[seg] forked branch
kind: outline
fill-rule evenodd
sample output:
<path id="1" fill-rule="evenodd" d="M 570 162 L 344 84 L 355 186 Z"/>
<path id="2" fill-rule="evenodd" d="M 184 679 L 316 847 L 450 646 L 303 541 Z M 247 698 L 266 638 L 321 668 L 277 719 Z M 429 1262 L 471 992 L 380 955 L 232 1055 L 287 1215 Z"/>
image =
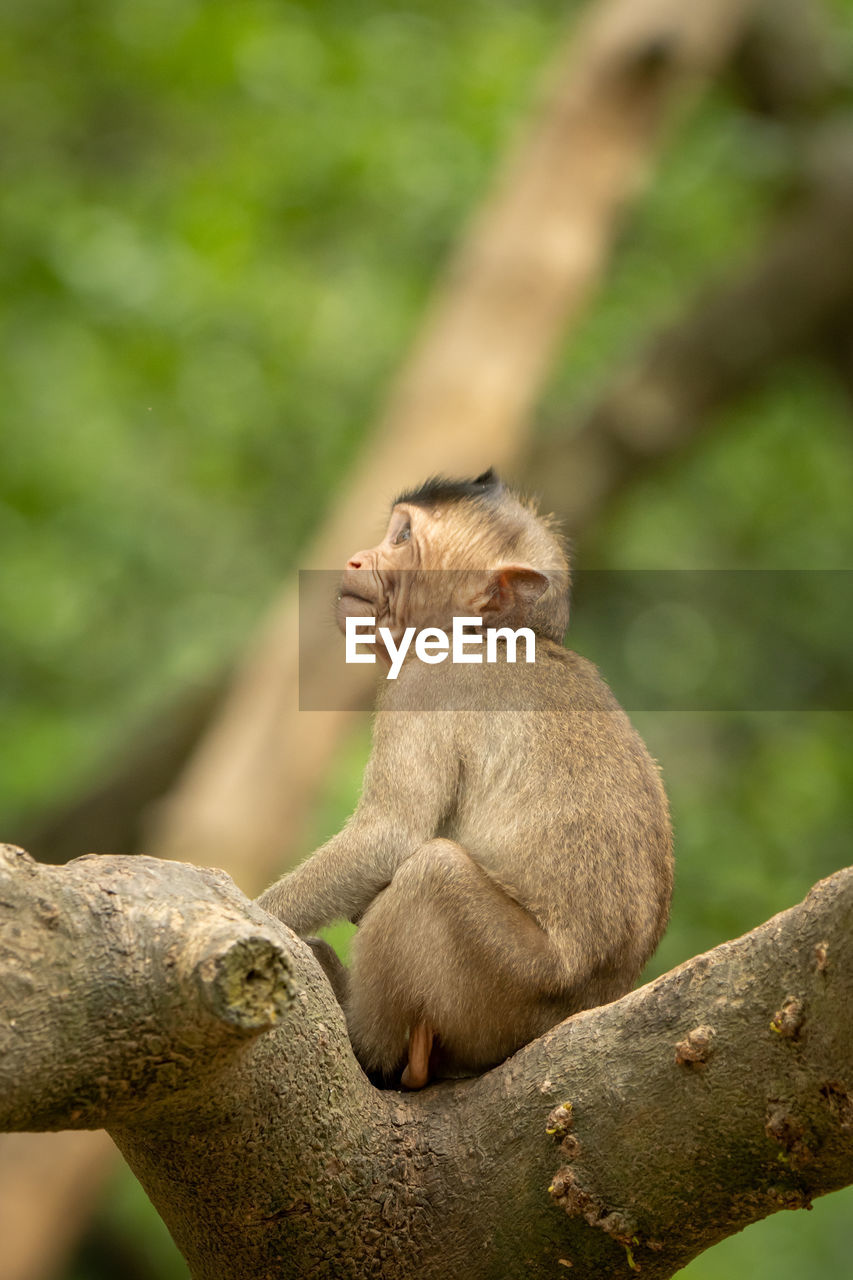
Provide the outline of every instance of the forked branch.
<path id="1" fill-rule="evenodd" d="M 503 1275 L 552 1276 L 562 1259 L 578 1277 L 669 1276 L 720 1238 L 780 1208 L 806 1207 L 813 1197 L 853 1182 L 853 868 L 817 884 L 803 903 L 610 1005 L 574 1016 L 482 1078 L 433 1086 L 416 1096 L 373 1090 L 352 1057 L 341 1012 L 309 948 L 242 896 L 224 874 L 147 858 L 83 858 L 62 868 L 44 867 L 5 845 L 0 860 L 0 1127 L 11 1130 L 108 1127 L 172 1231 L 197 1280 L 275 1277 Z"/>

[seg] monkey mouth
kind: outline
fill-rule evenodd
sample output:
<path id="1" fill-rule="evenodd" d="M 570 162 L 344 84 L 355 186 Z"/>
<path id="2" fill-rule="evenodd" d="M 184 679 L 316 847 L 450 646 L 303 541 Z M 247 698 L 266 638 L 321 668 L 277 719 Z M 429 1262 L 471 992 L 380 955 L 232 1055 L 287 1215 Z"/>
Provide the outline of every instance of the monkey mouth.
<path id="1" fill-rule="evenodd" d="M 337 603 L 340 605 L 346 602 L 348 607 L 350 602 L 357 604 L 364 604 L 369 605 L 372 609 L 374 606 L 374 602 L 365 596 L 350 590 L 340 591 L 337 597 Z"/>
<path id="2" fill-rule="evenodd" d="M 335 614 L 337 623 L 342 631 L 345 626 L 346 618 L 373 618 L 376 613 L 376 606 L 374 602 L 363 596 L 349 590 L 344 590 L 338 595 L 335 605 Z"/>

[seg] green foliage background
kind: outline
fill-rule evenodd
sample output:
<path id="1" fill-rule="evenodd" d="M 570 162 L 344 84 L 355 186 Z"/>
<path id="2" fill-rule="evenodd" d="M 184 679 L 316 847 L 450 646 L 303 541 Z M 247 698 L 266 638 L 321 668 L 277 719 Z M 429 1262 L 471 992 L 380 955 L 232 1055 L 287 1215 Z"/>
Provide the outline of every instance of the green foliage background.
<path id="1" fill-rule="evenodd" d="M 139 720 L 236 653 L 336 493 L 416 328 L 430 285 L 534 95 L 538 76 L 578 3 L 432 0 L 277 3 L 264 0 L 6 0 L 0 56 L 0 383 L 3 387 L 0 435 L 0 813 L 6 823 L 76 788 L 132 737 Z M 818 877 L 849 861 L 853 773 L 849 714 L 738 714 L 649 713 L 637 719 L 665 770 L 677 826 L 678 882 L 671 928 L 654 963 L 656 973 L 794 903 Z M 607 567 L 850 567 L 853 538 L 851 405 L 821 365 L 802 361 L 731 412 L 703 442 L 636 487 L 577 549 L 581 562 Z M 798 135 L 752 116 L 721 87 L 687 121 L 670 148 L 653 189 L 627 225 L 603 294 L 561 355 L 541 407 L 541 429 L 557 432 L 644 335 L 718 269 L 731 269 L 760 243 L 798 157 Z M 694 1280 L 839 1277 L 849 1270 L 851 1192 L 821 1200 L 812 1215 L 778 1215 L 701 1257 L 684 1273 Z M 164 1277 L 185 1273 L 130 1175 L 120 1177 L 69 1277 L 96 1280 L 116 1274 Z M 336 826 L 355 801 L 366 742 L 347 747 L 315 822 L 318 839 Z M 835 0 L 840 43 L 848 37 L 853 0 Z"/>

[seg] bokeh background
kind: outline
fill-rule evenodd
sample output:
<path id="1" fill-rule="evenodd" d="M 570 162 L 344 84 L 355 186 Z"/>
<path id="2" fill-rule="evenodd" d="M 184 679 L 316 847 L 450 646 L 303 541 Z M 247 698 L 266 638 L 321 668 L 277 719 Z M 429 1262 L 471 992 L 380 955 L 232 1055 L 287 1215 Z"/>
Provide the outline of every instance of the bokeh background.
<path id="1" fill-rule="evenodd" d="M 542 69 L 579 4 L 542 0 L 275 3 L 271 0 L 6 0 L 0 49 L 0 261 L 2 328 L 0 347 L 0 811 L 5 839 L 94 780 L 109 758 L 131 746 L 139 725 L 234 661 L 330 507 L 417 329 L 431 285 L 530 106 Z M 849 569 L 853 560 L 853 410 L 849 386 L 817 350 L 785 363 L 757 389 L 724 410 L 698 442 L 625 488 L 575 548 L 581 566 L 608 569 Z M 655 712 L 634 717 L 664 769 L 676 825 L 678 878 L 671 926 L 649 973 L 658 973 L 797 902 L 815 880 L 850 861 L 853 761 L 850 711 Z M 560 354 L 537 412 L 537 429 L 553 446 L 636 348 L 718 274 L 749 260 L 798 181 L 806 130 L 754 109 L 724 78 L 675 131 L 651 188 L 627 222 L 600 294 Z M 712 1250 L 681 1273 L 693 1280 L 815 1280 L 850 1274 L 853 1191 L 818 1200 L 812 1213 L 780 1213 Z M 61 1280 L 171 1280 L 187 1272 L 130 1173 L 118 1171 Z M 354 803 L 367 748 L 367 728 L 343 747 L 305 846 L 335 830 Z M 827 5 L 839 65 L 849 64 L 853 0 Z M 813 645 L 831 667 L 850 646 L 828 610 Z M 849 106 L 842 87 L 826 110 L 842 114 Z"/>

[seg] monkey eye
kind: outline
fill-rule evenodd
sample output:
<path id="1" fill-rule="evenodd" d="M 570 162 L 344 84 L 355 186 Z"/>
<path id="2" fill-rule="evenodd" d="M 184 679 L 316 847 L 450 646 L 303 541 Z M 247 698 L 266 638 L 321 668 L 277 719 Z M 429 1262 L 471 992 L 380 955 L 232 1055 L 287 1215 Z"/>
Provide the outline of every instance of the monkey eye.
<path id="1" fill-rule="evenodd" d="M 395 535 L 393 541 L 393 545 L 399 545 L 409 540 L 411 535 L 411 526 L 408 522 L 400 528 Z"/>

